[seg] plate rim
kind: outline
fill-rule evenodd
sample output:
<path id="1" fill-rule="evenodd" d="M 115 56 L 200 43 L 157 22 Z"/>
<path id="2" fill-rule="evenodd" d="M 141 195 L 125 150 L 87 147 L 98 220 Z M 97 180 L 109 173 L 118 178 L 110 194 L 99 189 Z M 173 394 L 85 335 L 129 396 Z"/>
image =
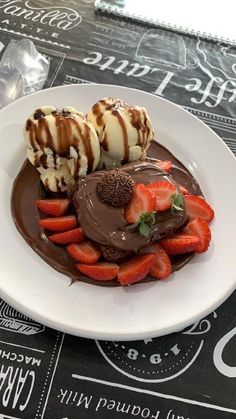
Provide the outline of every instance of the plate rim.
<path id="1" fill-rule="evenodd" d="M 59 324 L 54 320 L 50 320 L 27 307 L 26 307 L 2 290 L 1 284 L 0 283 L 1 296 L 4 300 L 24 314 L 47 326 L 63 332 L 82 337 L 103 340 L 111 340 L 113 339 L 122 341 L 125 340 L 135 340 L 142 339 L 146 337 L 153 337 L 166 335 L 174 332 L 179 331 L 212 312 L 217 307 L 220 305 L 231 295 L 235 288 L 236 284 L 236 279 L 234 284 L 228 288 L 224 295 L 223 295 L 209 307 L 196 316 L 196 315 L 189 319 L 178 324 L 178 329 L 173 330 L 173 326 L 169 326 L 162 331 L 158 331 L 149 329 L 149 331 L 140 331 L 131 335 L 123 333 L 112 335 L 109 331 L 109 337 L 105 331 L 100 330 L 97 332 L 93 331 L 91 336 L 91 330 L 89 331 L 77 328 L 75 333 L 74 327 L 64 327 Z M 70 85 L 51 87 L 21 98 L 6 106 L 0 111 L 0 115 L 12 108 L 20 102 L 24 101 L 34 95 L 42 95 L 48 91 L 51 91 L 55 89 L 60 90 L 64 89 L 67 90 L 74 88 L 87 87 L 92 88 L 96 86 L 110 88 L 115 88 L 140 92 L 146 95 L 149 95 L 160 101 L 166 102 L 174 107 L 178 107 L 183 112 L 188 115 L 188 117 L 196 119 L 199 123 L 210 131 L 225 149 L 228 154 L 236 162 L 236 157 L 223 140 L 209 127 L 205 123 L 182 107 L 180 105 L 162 97 L 156 95 L 139 89 L 109 84 L 91 83 L 93 84 L 80 85 L 76 84 Z"/>

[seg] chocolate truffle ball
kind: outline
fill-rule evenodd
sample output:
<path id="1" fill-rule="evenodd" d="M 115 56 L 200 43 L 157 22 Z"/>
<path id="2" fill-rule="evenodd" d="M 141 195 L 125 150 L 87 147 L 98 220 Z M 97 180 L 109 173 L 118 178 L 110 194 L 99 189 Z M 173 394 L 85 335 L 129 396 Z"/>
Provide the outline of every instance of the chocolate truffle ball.
<path id="1" fill-rule="evenodd" d="M 129 174 L 122 171 L 118 169 L 114 169 L 112 170 L 104 171 L 104 173 L 101 177 L 97 184 L 97 188 L 96 189 L 98 194 L 103 201 L 113 206 L 118 207 L 122 207 L 128 204 L 128 203 L 132 197 L 133 192 L 134 182 Z"/>
<path id="2" fill-rule="evenodd" d="M 106 245 L 102 245 L 101 244 L 100 249 L 105 260 L 109 262 L 117 262 L 121 260 L 129 254 L 131 252 L 123 251 L 112 246 Z"/>

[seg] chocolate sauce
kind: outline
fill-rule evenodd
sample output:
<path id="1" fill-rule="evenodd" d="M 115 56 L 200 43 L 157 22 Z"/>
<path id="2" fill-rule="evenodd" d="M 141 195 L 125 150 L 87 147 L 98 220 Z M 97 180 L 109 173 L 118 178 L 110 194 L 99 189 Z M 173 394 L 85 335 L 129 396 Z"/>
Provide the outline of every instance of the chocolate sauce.
<path id="1" fill-rule="evenodd" d="M 44 117 L 45 115 L 45 114 L 41 109 L 37 109 L 34 114 L 34 119 L 36 119 L 36 120 Z"/>
<path id="2" fill-rule="evenodd" d="M 104 138 L 101 145 L 102 149 L 107 152 L 109 151 L 107 137 L 107 133 L 105 133 L 104 136 Z"/>
<path id="3" fill-rule="evenodd" d="M 47 238 L 43 229 L 38 226 L 38 219 L 43 216 L 38 211 L 34 204 L 35 200 L 45 197 L 46 193 L 40 181 L 39 173 L 31 164 L 27 159 L 14 182 L 11 201 L 12 213 L 14 221 L 18 230 L 33 250 L 53 268 L 62 273 L 70 277 L 72 281 L 79 280 L 97 285 L 112 286 L 116 286 L 120 285 L 116 281 L 104 282 L 104 283 L 92 280 L 79 273 L 75 266 L 75 263 L 67 253 L 65 248 L 52 244 Z M 176 182 L 186 187 L 192 193 L 202 195 L 201 189 L 196 181 L 184 166 L 165 148 L 157 143 L 153 142 L 148 151 L 148 155 L 150 159 L 154 158 L 162 160 L 171 160 L 174 166 L 171 170 L 171 174 Z M 190 259 L 193 255 L 189 254 L 174 259 L 173 270 L 177 270 L 183 267 Z M 146 281 L 154 280 L 149 277 L 144 280 Z M 107 212 L 104 218 L 109 217 Z"/>
<path id="4" fill-rule="evenodd" d="M 116 116 L 118 120 L 122 131 L 123 145 L 124 149 L 124 153 L 123 164 L 127 163 L 129 159 L 129 153 L 128 136 L 127 129 L 122 116 L 119 111 L 120 110 L 113 110 L 112 113 L 112 115 Z"/>
<path id="5" fill-rule="evenodd" d="M 94 158 L 90 140 L 90 129 L 86 122 L 84 126 L 85 133 L 82 131 L 80 126 L 72 114 L 68 111 L 54 111 L 49 115 L 54 118 L 57 138 L 57 142 L 54 142 L 50 131 L 47 116 L 39 108 L 35 113 L 33 118 L 37 120 L 36 124 L 32 119 L 28 119 L 26 123 L 26 131 L 29 131 L 29 137 L 31 146 L 35 153 L 38 151 L 38 146 L 43 152 L 46 147 L 52 150 L 56 167 L 56 159 L 57 155 L 67 158 L 69 154 L 68 147 L 68 138 L 73 138 L 73 141 L 71 145 L 78 149 L 78 140 L 72 133 L 73 127 L 78 133 L 79 141 L 83 143 L 88 161 L 88 174 L 93 170 Z M 39 167 L 41 163 L 44 168 L 47 169 L 47 156 L 43 154 L 41 157 L 39 161 L 35 161 L 35 166 Z M 41 161 L 42 157 L 43 163 Z"/>
<path id="6" fill-rule="evenodd" d="M 150 130 L 149 126 L 147 122 L 147 117 L 145 109 L 142 110 L 143 120 L 140 118 L 140 110 L 138 110 L 134 108 L 129 108 L 129 112 L 131 116 L 131 123 L 134 128 L 136 128 L 138 137 L 138 145 L 142 146 L 145 149 L 147 145 L 147 139 L 149 138 L 150 134 Z"/>
<path id="7" fill-rule="evenodd" d="M 82 136 L 83 141 L 85 149 L 86 149 L 86 154 L 88 161 L 88 173 L 91 173 L 93 168 L 94 161 L 94 157 L 91 145 L 90 138 L 90 130 L 88 125 L 85 125 L 85 136 Z"/>
<path id="8" fill-rule="evenodd" d="M 46 154 L 42 154 L 39 159 L 40 163 L 39 165 L 38 161 L 35 165 L 37 167 L 41 166 L 40 165 L 44 168 L 47 169 L 47 156 Z"/>

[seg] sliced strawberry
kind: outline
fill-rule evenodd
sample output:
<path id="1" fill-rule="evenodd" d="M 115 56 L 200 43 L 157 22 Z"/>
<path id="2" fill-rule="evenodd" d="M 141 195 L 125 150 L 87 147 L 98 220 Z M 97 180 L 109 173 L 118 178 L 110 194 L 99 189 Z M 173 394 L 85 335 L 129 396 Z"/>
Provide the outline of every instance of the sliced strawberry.
<path id="1" fill-rule="evenodd" d="M 156 200 L 156 204 L 155 209 L 158 211 L 164 211 L 170 208 L 172 204 L 172 195 L 175 194 L 176 190 L 176 186 L 172 183 L 168 181 L 159 181 L 150 184 L 146 186 L 149 191 L 155 196 Z"/>
<path id="2" fill-rule="evenodd" d="M 167 160 L 159 160 L 157 164 L 163 171 L 168 172 L 172 167 L 173 166 L 171 161 Z"/>
<path id="3" fill-rule="evenodd" d="M 190 194 L 190 193 L 187 188 L 181 185 L 179 185 L 180 192 L 184 195 L 186 195 Z"/>
<path id="4" fill-rule="evenodd" d="M 149 273 L 151 276 L 157 279 L 164 279 L 168 277 L 171 273 L 172 271 L 171 262 L 169 257 L 165 250 L 158 244 L 157 243 L 151 246 L 151 252 L 152 250 L 155 254 L 155 261 Z"/>
<path id="5" fill-rule="evenodd" d="M 84 240 L 84 234 L 81 228 L 80 227 L 67 231 L 50 235 L 48 238 L 51 242 L 58 244 L 65 244 L 74 243 L 78 243 Z"/>
<path id="6" fill-rule="evenodd" d="M 64 231 L 69 230 L 75 227 L 76 227 L 77 223 L 76 217 L 72 215 L 67 215 L 69 216 L 60 217 L 48 218 L 42 219 L 38 221 L 40 226 L 50 231 Z"/>
<path id="7" fill-rule="evenodd" d="M 183 198 L 185 199 L 185 204 L 187 213 L 190 218 L 190 220 L 192 220 L 199 217 L 205 220 L 208 224 L 213 220 L 214 216 L 214 212 L 210 205 L 201 197 L 196 195 L 187 195 Z"/>
<path id="8" fill-rule="evenodd" d="M 117 264 L 113 263 L 98 263 L 91 265 L 81 264 L 77 264 L 76 266 L 80 271 L 81 272 L 91 278 L 100 281 L 108 281 L 114 279 L 117 275 L 119 270 L 119 266 Z"/>
<path id="9" fill-rule="evenodd" d="M 200 243 L 196 249 L 196 252 L 201 253 L 205 252 L 208 248 L 210 243 L 211 237 L 211 232 L 209 227 L 206 221 L 199 217 L 188 223 L 186 227 L 185 228 L 185 232 L 186 230 L 187 234 L 195 235 L 200 238 Z"/>
<path id="10" fill-rule="evenodd" d="M 136 184 L 134 188 L 133 195 L 131 200 L 127 207 L 126 207 L 124 212 L 124 216 L 127 222 L 130 224 L 136 223 L 141 215 L 144 213 L 151 212 L 155 210 L 155 198 L 151 192 L 142 184 Z"/>
<path id="11" fill-rule="evenodd" d="M 149 254 L 142 254 L 137 256 L 127 261 L 120 264 L 120 269 L 118 275 L 118 281 L 122 286 L 127 285 L 133 284 L 139 282 L 147 276 L 152 266 L 156 259 L 156 255 L 151 253 Z"/>
<path id="12" fill-rule="evenodd" d="M 164 248 L 168 255 L 182 254 L 185 253 L 196 251 L 200 243 L 200 238 L 194 235 L 185 234 L 181 233 L 174 236 L 172 238 L 164 239 L 160 241 L 160 245 Z"/>
<path id="13" fill-rule="evenodd" d="M 99 259 L 101 257 L 101 253 L 97 246 L 90 241 L 86 240 L 78 244 L 70 244 L 67 248 L 67 250 L 72 257 L 77 261 L 81 263 L 90 264 L 96 263 Z"/>
<path id="14" fill-rule="evenodd" d="M 36 199 L 35 204 L 43 213 L 54 216 L 61 216 L 65 214 L 71 202 L 67 199 L 46 199 L 44 200 L 37 200 Z"/>

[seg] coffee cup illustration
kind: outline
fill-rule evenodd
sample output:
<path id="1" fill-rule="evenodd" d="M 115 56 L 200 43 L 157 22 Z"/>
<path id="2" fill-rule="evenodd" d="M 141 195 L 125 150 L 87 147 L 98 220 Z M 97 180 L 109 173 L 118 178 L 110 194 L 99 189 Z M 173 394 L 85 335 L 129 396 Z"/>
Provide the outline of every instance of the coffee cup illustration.
<path id="1" fill-rule="evenodd" d="M 135 55 L 136 59 L 143 60 L 146 62 L 155 64 L 159 67 L 163 67 L 168 70 L 173 70 L 173 71 L 186 69 L 187 68 L 193 68 L 199 65 L 195 58 L 191 53 L 186 47 L 184 40 L 182 36 L 176 33 L 169 31 L 163 31 L 162 29 L 154 28 L 145 32 L 139 42 Z"/>

